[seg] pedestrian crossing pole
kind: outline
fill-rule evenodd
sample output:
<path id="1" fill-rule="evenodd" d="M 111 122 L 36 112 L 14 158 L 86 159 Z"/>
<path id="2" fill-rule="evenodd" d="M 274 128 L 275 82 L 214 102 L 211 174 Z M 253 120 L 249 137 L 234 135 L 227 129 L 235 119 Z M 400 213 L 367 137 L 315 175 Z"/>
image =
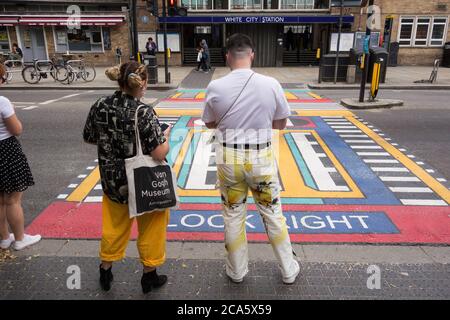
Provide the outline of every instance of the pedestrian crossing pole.
<path id="1" fill-rule="evenodd" d="M 170 75 L 168 69 L 168 58 L 167 37 L 167 10 L 166 1 L 168 0 L 163 0 L 162 3 L 162 7 L 163 27 L 163 32 L 164 52 L 164 57 L 165 77 L 165 83 L 170 83 Z"/>
<path id="2" fill-rule="evenodd" d="M 364 102 L 365 96 L 365 89 L 367 81 L 370 55 L 370 52 L 365 52 L 363 56 L 364 61 L 363 66 L 363 72 L 361 82 L 360 91 L 359 102 Z M 369 24 L 371 17 L 373 13 L 372 7 L 374 3 L 374 0 L 369 0 L 368 11 L 367 15 L 366 28 L 366 36 L 365 41 L 369 41 L 368 42 L 367 44 L 369 49 L 367 51 L 371 50 L 370 49 L 370 44 L 371 30 L 369 26 Z"/>
<path id="3" fill-rule="evenodd" d="M 131 9 L 132 29 L 133 34 L 132 41 L 132 51 L 134 56 L 134 60 L 140 62 L 138 41 L 137 22 L 137 0 L 131 0 Z"/>

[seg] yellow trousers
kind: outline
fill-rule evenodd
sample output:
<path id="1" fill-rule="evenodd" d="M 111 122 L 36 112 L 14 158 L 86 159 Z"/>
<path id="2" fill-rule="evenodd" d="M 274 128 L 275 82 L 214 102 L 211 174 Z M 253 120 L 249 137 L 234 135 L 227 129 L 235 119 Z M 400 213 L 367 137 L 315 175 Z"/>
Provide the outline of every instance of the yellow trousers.
<path id="1" fill-rule="evenodd" d="M 100 257 L 102 261 L 112 262 L 120 260 L 124 258 L 134 220 L 129 217 L 128 205 L 114 202 L 104 195 L 102 205 L 102 216 L 103 220 L 102 229 L 102 236 L 100 252 Z M 166 230 L 169 222 L 170 210 L 165 210 L 142 215 L 136 218 L 138 226 L 138 233 L 137 246 L 142 264 L 148 267 L 157 267 L 165 263 Z"/>

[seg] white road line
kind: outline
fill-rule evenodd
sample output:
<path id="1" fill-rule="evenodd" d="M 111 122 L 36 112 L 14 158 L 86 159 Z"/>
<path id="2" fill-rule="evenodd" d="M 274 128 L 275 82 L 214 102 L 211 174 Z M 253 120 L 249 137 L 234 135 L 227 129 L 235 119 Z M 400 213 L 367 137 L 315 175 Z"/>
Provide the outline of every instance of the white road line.
<path id="1" fill-rule="evenodd" d="M 427 169 L 425 170 L 429 173 L 434 173 L 435 171 L 431 169 Z"/>
<path id="2" fill-rule="evenodd" d="M 95 166 L 90 166 L 85 169 L 90 170 L 96 169 L 95 168 Z"/>
<path id="3" fill-rule="evenodd" d="M 398 144 L 397 143 L 393 143 L 390 145 L 394 146 L 398 146 Z M 386 140 L 387 140 L 387 139 L 386 138 Z"/>
<path id="4" fill-rule="evenodd" d="M 79 185 L 77 184 L 71 184 L 67 187 L 72 189 L 77 187 Z"/>
<path id="5" fill-rule="evenodd" d="M 23 108 L 23 110 L 32 110 L 36 108 L 37 108 L 39 107 L 34 105 L 32 106 L 28 106 L 30 107 Z"/>
<path id="6" fill-rule="evenodd" d="M 414 159 L 416 157 L 413 155 L 407 155 L 407 157 Z"/>
<path id="7" fill-rule="evenodd" d="M 334 129 L 356 129 L 356 126 L 343 126 L 331 125 L 330 127 Z"/>
<path id="8" fill-rule="evenodd" d="M 28 104 L 33 105 L 37 104 L 37 102 L 10 102 L 14 105 L 16 105 L 16 104 L 20 105 L 24 104 L 24 105 Z"/>
<path id="9" fill-rule="evenodd" d="M 324 153 L 317 153 L 317 156 L 320 158 L 324 158 L 328 156 Z"/>
<path id="10" fill-rule="evenodd" d="M 353 149 L 382 149 L 382 147 L 380 146 L 349 146 Z"/>
<path id="11" fill-rule="evenodd" d="M 441 200 L 417 199 L 400 199 L 401 202 L 405 205 L 415 205 L 434 206 L 447 206 L 447 204 L 445 201 Z"/>
<path id="12" fill-rule="evenodd" d="M 60 101 L 65 99 L 81 95 L 82 94 L 84 93 L 77 93 L 75 94 L 67 95 L 57 99 L 49 100 L 39 103 L 41 105 L 45 105 Z"/>
<path id="13" fill-rule="evenodd" d="M 352 124 L 350 122 L 346 122 L 342 121 L 343 122 L 327 122 L 328 125 L 345 125 L 350 124 L 348 125 Z"/>
<path id="14" fill-rule="evenodd" d="M 438 178 L 436 179 L 440 182 L 446 182 L 447 180 L 443 178 Z"/>
<path id="15" fill-rule="evenodd" d="M 419 164 L 417 165 L 424 165 L 424 162 L 419 162 L 421 161 L 415 163 Z"/>
<path id="16" fill-rule="evenodd" d="M 386 152 L 357 152 L 357 155 L 364 156 L 390 156 L 390 154 Z"/>
<path id="17" fill-rule="evenodd" d="M 335 132 L 340 133 L 361 133 L 361 130 L 335 130 Z"/>
<path id="18" fill-rule="evenodd" d="M 94 190 L 102 190 L 102 185 L 101 184 L 97 184 L 94 188 Z"/>
<path id="19" fill-rule="evenodd" d="M 391 187 L 389 188 L 392 192 L 401 193 L 433 193 L 433 192 L 430 188 L 424 187 Z"/>
<path id="20" fill-rule="evenodd" d="M 364 159 L 364 162 L 369 163 L 399 163 L 399 161 L 397 160 L 391 159 L 393 160 L 389 159 Z"/>
<path id="21" fill-rule="evenodd" d="M 371 167 L 372 170 L 376 172 L 409 172 L 407 168 L 403 168 L 389 167 Z"/>
<path id="22" fill-rule="evenodd" d="M 400 148 L 399 151 L 404 152 L 406 152 L 406 149 L 402 148 Z"/>
<path id="23" fill-rule="evenodd" d="M 370 140 L 345 140 L 346 143 L 375 143 L 374 141 Z"/>
<path id="24" fill-rule="evenodd" d="M 69 194 L 61 194 L 57 196 L 57 199 L 66 199 L 68 195 Z"/>
<path id="25" fill-rule="evenodd" d="M 77 178 L 85 178 L 88 176 L 85 174 L 80 174 L 82 175 L 78 175 Z"/>
<path id="26" fill-rule="evenodd" d="M 345 138 L 367 138 L 367 136 L 363 134 L 357 135 L 340 134 L 340 137 Z"/>
<path id="27" fill-rule="evenodd" d="M 89 196 L 85 198 L 84 202 L 92 203 L 95 202 L 102 202 L 103 197 L 101 196 Z"/>
<path id="28" fill-rule="evenodd" d="M 420 180 L 419 178 L 415 177 L 398 177 L 386 176 L 382 176 L 379 178 L 383 181 L 388 182 L 419 182 Z"/>

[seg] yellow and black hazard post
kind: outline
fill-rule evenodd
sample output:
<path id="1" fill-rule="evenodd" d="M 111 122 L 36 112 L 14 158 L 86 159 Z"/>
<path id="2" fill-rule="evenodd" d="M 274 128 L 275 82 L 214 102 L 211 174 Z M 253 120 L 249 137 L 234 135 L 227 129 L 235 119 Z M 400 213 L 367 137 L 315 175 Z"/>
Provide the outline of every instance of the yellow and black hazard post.
<path id="1" fill-rule="evenodd" d="M 372 80 L 370 94 L 371 92 L 371 97 L 372 101 L 374 101 L 378 93 L 379 89 L 380 76 L 382 60 L 381 58 L 380 60 L 375 63 L 374 62 L 373 69 Z"/>

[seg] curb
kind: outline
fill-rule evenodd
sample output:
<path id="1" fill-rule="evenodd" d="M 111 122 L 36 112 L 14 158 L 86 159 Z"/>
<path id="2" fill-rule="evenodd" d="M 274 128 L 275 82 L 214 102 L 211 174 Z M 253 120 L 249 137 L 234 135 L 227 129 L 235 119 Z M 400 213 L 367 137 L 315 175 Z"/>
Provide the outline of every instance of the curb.
<path id="1" fill-rule="evenodd" d="M 344 106 L 350 109 L 360 110 L 379 109 L 383 109 L 395 107 L 404 105 L 404 102 L 401 100 L 385 99 L 375 100 L 374 102 L 370 102 L 366 101 L 362 103 L 360 103 L 358 99 L 342 99 L 340 103 Z"/>
<path id="2" fill-rule="evenodd" d="M 424 90 L 450 90 L 450 85 L 423 85 L 417 86 L 419 85 L 410 84 L 412 85 L 380 85 L 379 89 L 396 90 L 415 90 L 419 91 Z M 333 85 L 311 84 L 307 84 L 308 88 L 316 90 L 353 90 L 360 89 L 360 85 Z M 366 89 L 370 89 L 370 86 L 366 86 Z"/>
<path id="3" fill-rule="evenodd" d="M 96 87 L 76 86 L 32 86 L 11 86 L 5 85 L 2 90 L 116 90 L 119 88 L 116 86 L 100 86 Z M 179 85 L 160 85 L 162 86 L 156 85 L 158 86 L 148 86 L 146 90 L 150 90 L 163 91 L 177 89 Z"/>

